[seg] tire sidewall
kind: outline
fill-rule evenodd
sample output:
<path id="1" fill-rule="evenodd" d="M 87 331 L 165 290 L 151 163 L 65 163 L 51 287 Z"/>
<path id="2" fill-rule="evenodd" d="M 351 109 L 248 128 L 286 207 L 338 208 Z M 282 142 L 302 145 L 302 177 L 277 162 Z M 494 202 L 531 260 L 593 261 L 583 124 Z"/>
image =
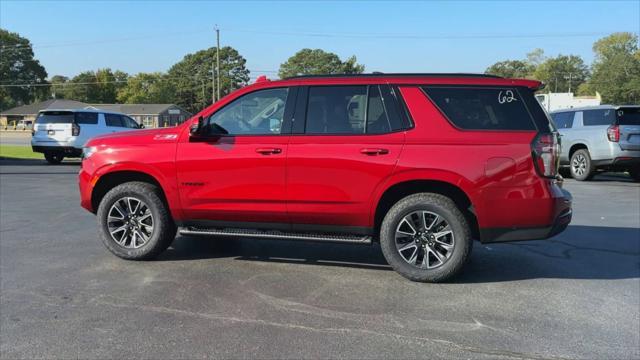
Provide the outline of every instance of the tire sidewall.
<path id="1" fill-rule="evenodd" d="M 141 191 L 134 186 L 123 186 L 121 185 L 113 189 L 106 194 L 100 204 L 98 212 L 98 224 L 101 240 L 108 249 L 116 255 L 122 258 L 129 259 L 143 259 L 149 257 L 160 245 L 163 231 L 167 231 L 167 221 L 158 207 L 158 202 L 162 203 L 160 199 L 154 191 Z M 149 240 L 142 247 L 135 249 L 130 249 L 120 245 L 111 237 L 108 227 L 107 220 L 109 211 L 114 203 L 125 197 L 133 197 L 138 198 L 147 204 L 151 212 L 153 218 L 154 226 L 153 232 Z"/>
<path id="2" fill-rule="evenodd" d="M 592 164 L 589 152 L 584 149 L 579 149 L 573 154 L 570 160 L 570 172 L 572 177 L 576 180 L 581 181 L 588 180 L 593 172 Z M 578 175 L 574 173 L 573 162 L 574 158 L 578 156 L 580 154 L 584 155 L 586 166 L 585 171 L 582 175 Z"/>
<path id="3" fill-rule="evenodd" d="M 467 259 L 472 247 L 472 241 L 467 223 L 463 215 L 449 199 L 442 197 L 450 202 L 449 206 L 443 206 L 440 201 L 436 203 L 428 201 L 430 197 L 415 197 L 409 196 L 392 207 L 383 221 L 380 236 L 381 247 L 386 258 L 390 265 L 403 276 L 415 281 L 423 281 L 436 282 L 446 280 L 458 272 Z M 448 222 L 453 232 L 455 242 L 452 255 L 443 265 L 434 269 L 421 269 L 408 264 L 399 253 L 395 244 L 395 231 L 403 217 L 415 211 L 430 211 L 436 213 Z"/>

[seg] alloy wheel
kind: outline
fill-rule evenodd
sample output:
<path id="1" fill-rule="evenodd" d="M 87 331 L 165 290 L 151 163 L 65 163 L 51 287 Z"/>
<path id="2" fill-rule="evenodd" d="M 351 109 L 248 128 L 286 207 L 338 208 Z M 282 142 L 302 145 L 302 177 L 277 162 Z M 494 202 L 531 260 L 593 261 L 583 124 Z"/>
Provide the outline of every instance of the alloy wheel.
<path id="1" fill-rule="evenodd" d="M 580 176 L 584 174 L 586 170 L 587 162 L 585 156 L 581 154 L 577 154 L 573 159 L 571 164 L 573 172 L 577 175 Z"/>
<path id="2" fill-rule="evenodd" d="M 413 266 L 423 269 L 432 269 L 440 267 L 450 259 L 455 245 L 454 235 L 450 225 L 441 215 L 431 211 L 426 211 L 418 210 L 410 213 L 402 218 L 396 229 L 395 238 L 396 249 L 404 261 Z"/>
<path id="3" fill-rule="evenodd" d="M 148 242 L 153 233 L 154 227 L 154 220 L 150 207 L 143 201 L 135 197 L 124 197 L 117 200 L 111 207 L 108 213 L 107 223 L 109 232 L 113 240 L 122 247 L 133 249 L 139 248 Z"/>

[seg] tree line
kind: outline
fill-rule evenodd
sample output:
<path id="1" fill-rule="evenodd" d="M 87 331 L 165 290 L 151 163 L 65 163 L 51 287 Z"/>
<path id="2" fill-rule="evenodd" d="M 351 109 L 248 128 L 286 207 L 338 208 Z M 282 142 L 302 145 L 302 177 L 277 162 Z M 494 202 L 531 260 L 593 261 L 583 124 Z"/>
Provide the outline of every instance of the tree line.
<path id="1" fill-rule="evenodd" d="M 587 66 L 582 58 L 576 55 L 560 55 L 553 57 L 547 57 L 542 49 L 536 49 L 529 53 L 524 59 L 500 61 L 487 68 L 486 73 L 505 77 L 528 78 L 542 81 L 547 85 L 543 92 L 573 92 L 579 95 L 594 95 L 597 91 L 601 94 L 603 103 L 616 104 L 640 104 L 640 51 L 638 47 L 638 36 L 632 33 L 622 32 L 612 34 L 596 41 L 593 45 L 594 60 L 591 66 Z"/>
<path id="2" fill-rule="evenodd" d="M 52 98 L 71 99 L 88 103 L 174 103 L 192 112 L 196 112 L 212 103 L 212 80 L 217 49 L 213 47 L 187 55 L 164 72 L 130 74 L 108 68 L 81 72 L 71 78 L 55 74 L 49 78 L 44 66 L 35 58 L 30 40 L 0 28 L 0 111 L 16 106 Z M 595 61 L 588 67 L 581 57 L 574 55 L 560 55 L 548 58 L 540 48 L 528 54 L 525 59 L 500 61 L 487 68 L 486 73 L 509 77 L 532 78 L 544 81 L 547 85 L 545 91 L 560 92 L 574 91 L 580 94 L 592 94 L 596 91 L 601 93 L 605 103 L 640 103 L 640 54 L 637 36 L 631 33 L 615 33 L 594 43 Z M 302 49 L 281 64 L 278 73 L 279 78 L 305 74 L 363 73 L 366 67 L 358 63 L 355 56 L 342 60 L 335 54 L 318 49 Z M 245 58 L 235 49 L 229 46 L 220 48 L 220 92 L 222 96 L 247 84 L 250 79 Z"/>

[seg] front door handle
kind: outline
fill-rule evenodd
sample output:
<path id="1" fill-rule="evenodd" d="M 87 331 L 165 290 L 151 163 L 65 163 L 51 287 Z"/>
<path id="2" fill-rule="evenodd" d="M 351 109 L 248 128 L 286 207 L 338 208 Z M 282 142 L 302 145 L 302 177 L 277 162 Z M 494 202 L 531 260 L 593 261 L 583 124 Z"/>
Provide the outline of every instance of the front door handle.
<path id="1" fill-rule="evenodd" d="M 279 154 L 283 151 L 282 150 L 281 148 L 257 148 L 256 151 L 258 153 L 265 155 Z"/>
<path id="2" fill-rule="evenodd" d="M 388 149 L 378 148 L 365 148 L 360 150 L 361 153 L 367 155 L 371 156 L 380 155 L 385 155 L 389 153 L 389 151 Z"/>

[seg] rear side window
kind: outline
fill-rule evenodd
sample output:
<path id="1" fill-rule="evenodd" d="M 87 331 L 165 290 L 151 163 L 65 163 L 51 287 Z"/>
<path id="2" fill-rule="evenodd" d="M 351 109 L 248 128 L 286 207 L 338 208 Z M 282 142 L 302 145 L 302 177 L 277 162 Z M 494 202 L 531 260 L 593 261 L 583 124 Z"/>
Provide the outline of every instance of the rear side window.
<path id="1" fill-rule="evenodd" d="M 617 111 L 618 125 L 640 125 L 640 107 L 635 108 L 621 108 Z"/>
<path id="2" fill-rule="evenodd" d="M 552 118 L 555 124 L 558 129 L 563 129 L 572 128 L 574 116 L 574 112 L 563 112 L 559 113 L 555 113 L 551 115 Z"/>
<path id="3" fill-rule="evenodd" d="M 306 134 L 382 134 L 403 129 L 402 118 L 389 87 L 384 85 L 360 86 L 326 86 L 310 87 L 307 105 Z"/>
<path id="4" fill-rule="evenodd" d="M 77 124 L 97 124 L 98 122 L 98 113 L 78 112 L 76 113 L 75 114 L 75 120 Z"/>
<path id="5" fill-rule="evenodd" d="M 611 125 L 615 122 L 615 109 L 601 109 L 599 110 L 587 110 L 583 111 L 583 125 L 586 126 Z"/>
<path id="6" fill-rule="evenodd" d="M 104 114 L 105 118 L 106 125 L 112 127 L 126 127 L 121 116 L 116 114 Z"/>
<path id="7" fill-rule="evenodd" d="M 429 97 L 456 127 L 468 130 L 536 130 L 533 120 L 518 90 L 514 88 L 482 88 L 426 87 L 422 88 Z"/>

